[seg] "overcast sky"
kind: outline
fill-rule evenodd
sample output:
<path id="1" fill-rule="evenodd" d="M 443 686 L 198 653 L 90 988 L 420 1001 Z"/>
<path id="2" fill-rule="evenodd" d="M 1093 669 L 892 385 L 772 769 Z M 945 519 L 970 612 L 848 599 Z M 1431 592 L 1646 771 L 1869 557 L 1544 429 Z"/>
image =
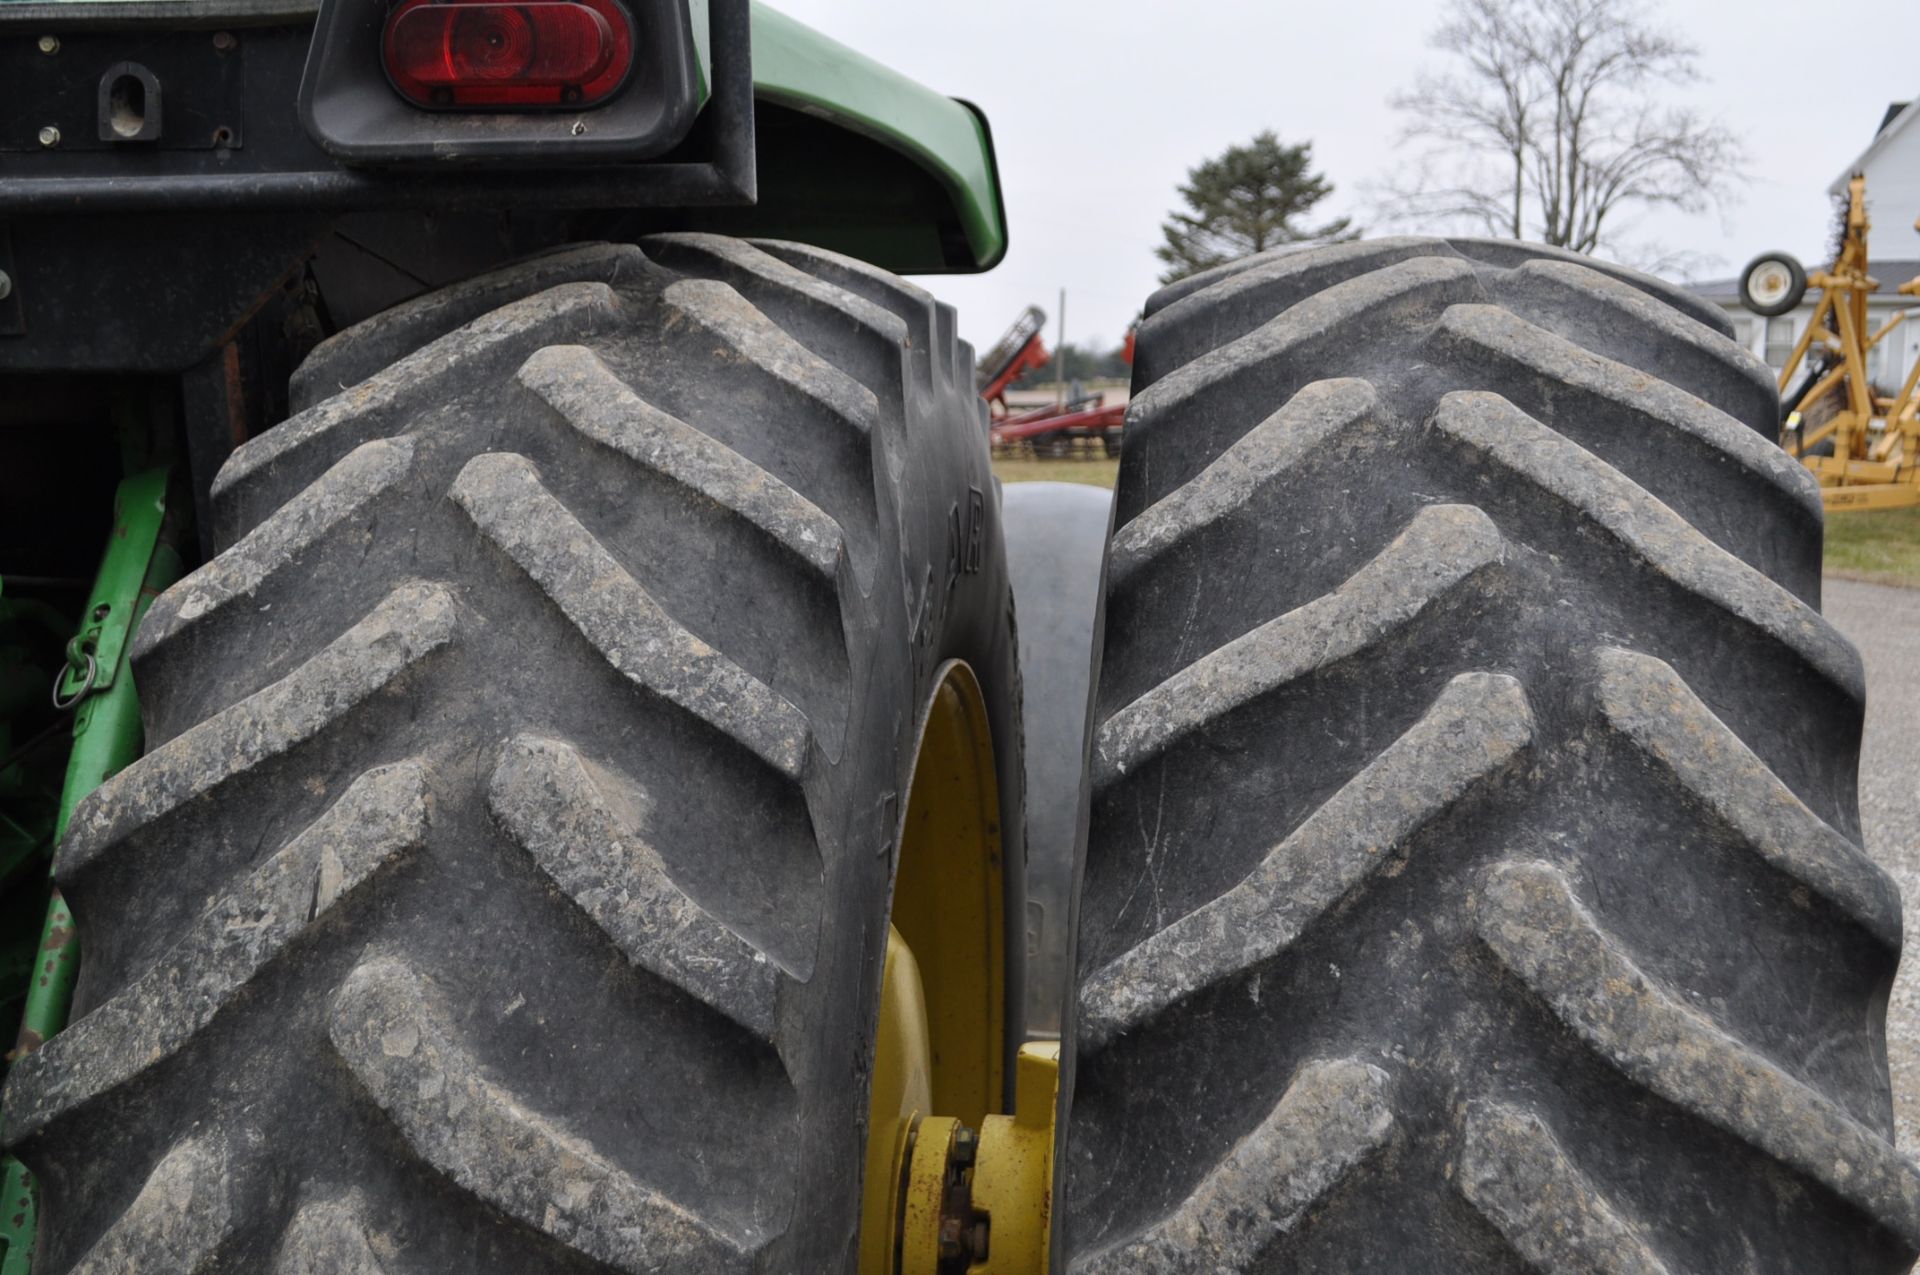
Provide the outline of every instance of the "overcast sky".
<path id="1" fill-rule="evenodd" d="M 772 0 L 776 7 L 949 95 L 974 100 L 993 123 L 1012 244 L 1004 263 L 987 274 L 921 280 L 960 309 L 963 334 L 984 347 L 1030 302 L 1047 309 L 1051 345 L 1058 289 L 1067 288 L 1069 340 L 1113 344 L 1156 284 L 1158 229 L 1189 166 L 1268 127 L 1285 142 L 1312 141 L 1316 164 L 1337 189 L 1321 209 L 1367 221 L 1366 184 L 1384 179 L 1407 156 L 1393 145 L 1399 125 L 1387 98 L 1441 58 L 1426 45 L 1439 5 L 1431 0 L 1369 0 L 1311 4 L 1272 0 L 971 0 L 963 4 L 907 0 Z M 1910 55 L 1920 44 L 1920 0 L 1860 0 L 1846 5 L 1804 0 L 1664 0 L 1661 21 L 1699 47 L 1707 81 L 1681 94 L 1714 112 L 1746 140 L 1752 178 L 1728 214 L 1650 218 L 1634 237 L 1718 259 L 1710 274 L 1729 275 L 1759 250 L 1784 247 L 1810 261 L 1823 251 L 1830 216 L 1825 187 L 1868 142 L 1887 103 L 1920 94 L 1920 73 Z M 1808 66 L 1822 57 L 1839 71 L 1816 79 Z"/>

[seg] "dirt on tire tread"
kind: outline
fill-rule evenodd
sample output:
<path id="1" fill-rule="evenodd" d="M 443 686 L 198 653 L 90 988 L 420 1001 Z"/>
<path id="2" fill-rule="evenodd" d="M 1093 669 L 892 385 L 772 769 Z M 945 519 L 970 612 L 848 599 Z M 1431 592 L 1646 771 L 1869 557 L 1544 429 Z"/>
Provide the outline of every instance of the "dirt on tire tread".
<path id="1" fill-rule="evenodd" d="M 1270 254 L 1169 289 L 1147 306 L 1119 484 L 1080 940 L 1080 1003 L 1064 1213 L 1073 1271 L 1906 1271 L 1920 1245 L 1920 1173 L 1893 1150 L 1882 1019 L 1899 943 L 1898 894 L 1861 849 L 1854 780 L 1864 689 L 1857 655 L 1818 613 L 1820 520 L 1809 477 L 1760 437 L 1756 371 L 1713 314 L 1644 277 L 1556 252 L 1474 241 L 1396 240 Z M 1373 1076 L 1380 1131 L 1323 1166 L 1310 1191 L 1288 1184 L 1342 1110 L 1331 1097 L 1288 1107 L 1332 1065 Z"/>
<path id="2" fill-rule="evenodd" d="M 342 1272 L 775 1272 L 830 1269 L 854 1251 L 864 1117 L 867 1068 L 897 815 L 923 695 L 947 658 L 979 668 L 997 733 L 1018 737 L 1004 553 L 991 525 L 969 570 L 950 575 L 949 523 L 990 480 L 963 344 L 913 347 L 910 322 L 834 283 L 865 268 L 808 248 L 819 278 L 740 241 L 676 238 L 647 247 L 590 245 L 545 255 L 411 301 L 323 343 L 295 381 L 296 416 L 239 448 L 215 482 L 217 556 L 156 601 L 135 649 L 149 751 L 81 804 L 56 866 L 86 946 L 71 1028 L 14 1066 L 6 1093 L 7 1139 L 44 1187 L 39 1270 Z M 1018 854 L 1018 770 L 1003 771 L 1003 817 Z"/>

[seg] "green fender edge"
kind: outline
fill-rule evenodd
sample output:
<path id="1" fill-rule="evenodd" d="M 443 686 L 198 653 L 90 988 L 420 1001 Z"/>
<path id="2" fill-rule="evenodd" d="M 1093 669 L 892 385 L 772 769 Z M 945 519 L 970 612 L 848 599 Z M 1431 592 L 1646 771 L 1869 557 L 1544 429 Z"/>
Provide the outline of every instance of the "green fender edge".
<path id="1" fill-rule="evenodd" d="M 818 243 L 825 239 L 853 240 L 853 247 L 827 241 L 821 245 L 850 251 L 883 267 L 905 272 L 984 271 L 998 264 L 1007 251 L 1008 233 L 991 131 L 983 114 L 970 103 L 942 95 L 757 0 L 750 7 L 753 69 L 756 101 L 788 109 L 863 137 L 905 158 L 931 179 L 947 197 L 965 252 L 949 232 L 940 261 L 927 260 L 924 240 L 907 233 L 888 233 L 848 216 L 844 233 L 821 233 L 823 226 L 796 227 L 791 236 Z M 894 190 L 871 191 L 876 207 L 896 201 Z M 770 158 L 764 128 L 761 165 L 764 185 Z"/>

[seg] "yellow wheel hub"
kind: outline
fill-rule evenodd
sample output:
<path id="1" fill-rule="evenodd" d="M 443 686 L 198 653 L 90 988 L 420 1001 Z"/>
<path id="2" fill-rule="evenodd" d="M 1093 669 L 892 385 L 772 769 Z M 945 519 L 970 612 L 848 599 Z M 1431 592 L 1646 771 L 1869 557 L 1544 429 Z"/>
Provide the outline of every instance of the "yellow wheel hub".
<path id="1" fill-rule="evenodd" d="M 986 707 L 971 669 L 956 660 L 944 666 L 926 710 L 902 829 L 882 982 L 864 1169 L 860 1275 L 1045 1275 L 1048 1262 L 1059 1046 L 1051 1042 L 1026 1045 L 1017 1056 L 1012 1113 L 1005 1109 L 1006 1020 L 1004 878 L 994 753 Z"/>

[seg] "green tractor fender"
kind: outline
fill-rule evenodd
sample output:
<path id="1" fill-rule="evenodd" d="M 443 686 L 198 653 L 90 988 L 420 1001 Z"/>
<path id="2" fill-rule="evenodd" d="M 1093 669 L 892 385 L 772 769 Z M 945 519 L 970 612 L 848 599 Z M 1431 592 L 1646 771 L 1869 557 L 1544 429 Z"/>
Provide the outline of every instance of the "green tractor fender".
<path id="1" fill-rule="evenodd" d="M 984 113 L 970 103 L 942 95 L 756 0 L 751 9 L 751 41 L 759 168 L 759 202 L 751 209 L 709 210 L 702 228 L 801 240 L 865 259 L 900 273 L 970 272 L 991 269 L 1006 255 L 1008 234 L 991 132 Z"/>

